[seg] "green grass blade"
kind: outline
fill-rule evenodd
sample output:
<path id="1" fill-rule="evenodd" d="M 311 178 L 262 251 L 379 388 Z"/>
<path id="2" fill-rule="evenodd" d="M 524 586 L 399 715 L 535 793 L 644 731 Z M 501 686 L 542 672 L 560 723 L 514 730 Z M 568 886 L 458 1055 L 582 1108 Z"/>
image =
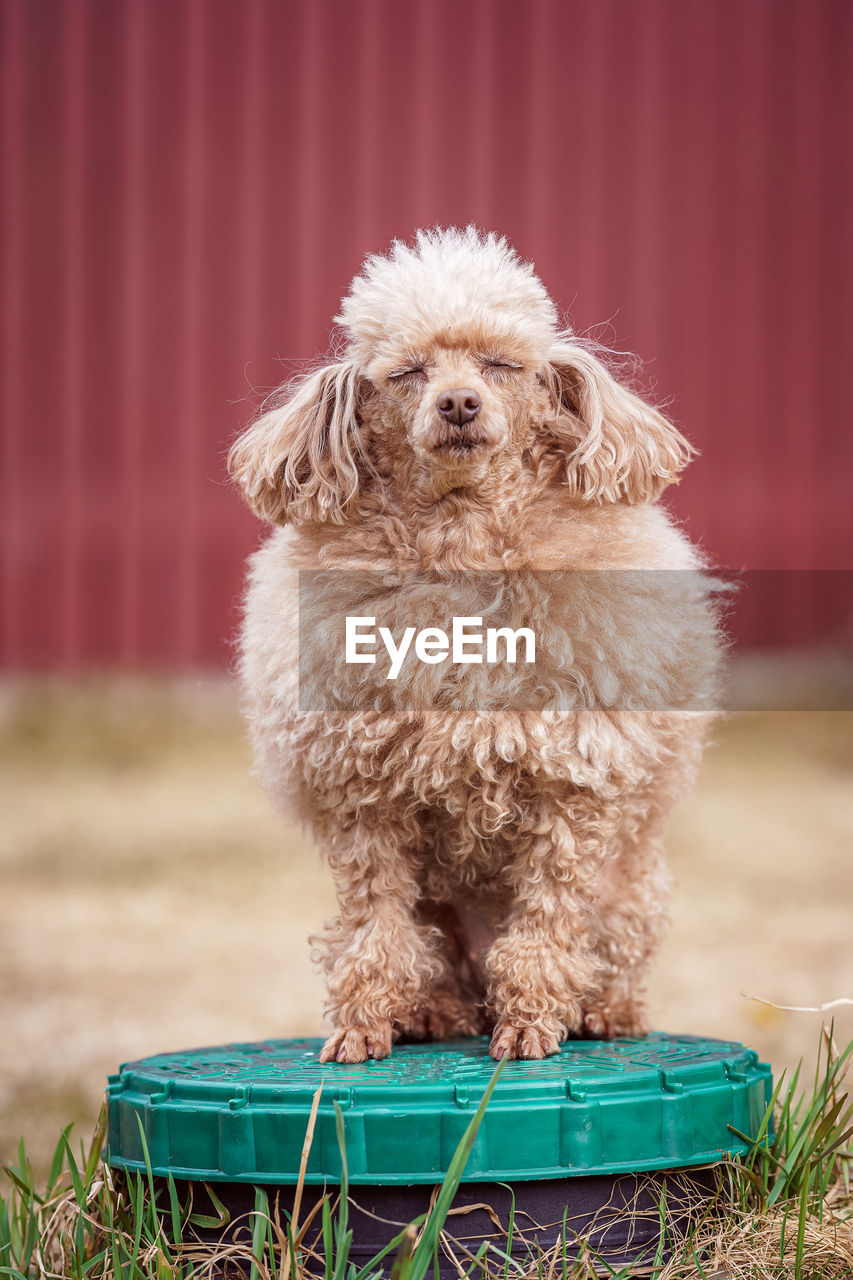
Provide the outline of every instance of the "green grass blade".
<path id="1" fill-rule="evenodd" d="M 135 1184 L 132 1202 L 134 1218 L 133 1250 L 129 1260 L 130 1266 L 129 1276 L 135 1280 L 138 1269 L 137 1265 L 141 1243 L 144 1220 L 143 1208 L 144 1204 L 144 1185 L 141 1173 L 135 1172 Z"/>
<path id="2" fill-rule="evenodd" d="M 181 1212 L 174 1178 L 170 1170 L 168 1177 L 168 1189 L 172 1237 L 172 1243 L 176 1248 L 180 1246 L 182 1235 L 182 1225 Z"/>
<path id="3" fill-rule="evenodd" d="M 423 1280 L 430 1263 L 437 1250 L 440 1233 L 457 1190 L 489 1100 L 506 1062 L 505 1058 L 498 1065 L 494 1072 L 475 1113 L 464 1133 L 451 1160 L 434 1207 L 426 1222 L 422 1236 L 416 1247 L 412 1257 L 410 1280 Z"/>
<path id="4" fill-rule="evenodd" d="M 354 1274 L 351 1280 L 365 1280 L 378 1269 L 378 1265 L 390 1254 L 400 1248 L 406 1234 L 410 1229 L 419 1227 L 426 1219 L 428 1214 L 424 1213 L 415 1218 L 404 1228 L 393 1237 L 390 1242 L 379 1251 L 373 1258 Z"/>
<path id="5" fill-rule="evenodd" d="M 21 1194 L 27 1199 L 31 1197 L 41 1203 L 40 1199 L 33 1194 L 27 1182 L 21 1179 L 17 1171 L 10 1166 L 5 1166 L 4 1171 Z"/>
<path id="6" fill-rule="evenodd" d="M 65 1151 L 67 1166 L 69 1170 L 75 1197 L 78 1207 L 85 1211 L 86 1207 L 86 1193 L 82 1177 L 70 1144 L 66 1136 L 65 1141 Z"/>
<path id="7" fill-rule="evenodd" d="M 786 1155 L 777 1179 L 768 1197 L 767 1203 L 768 1209 L 779 1200 L 799 1193 L 801 1179 L 810 1172 L 810 1162 L 818 1148 L 837 1127 L 846 1099 L 846 1095 L 834 1104 L 822 1119 L 818 1119 L 821 1111 L 814 1105 L 807 1107 L 799 1129 L 790 1150 Z"/>
<path id="8" fill-rule="evenodd" d="M 276 1262 L 275 1245 L 272 1222 L 271 1218 L 268 1218 L 266 1225 L 266 1240 L 269 1262 L 269 1268 L 271 1280 L 278 1280 L 278 1271 Z"/>
<path id="9" fill-rule="evenodd" d="M 590 1275 L 589 1262 L 597 1264 L 595 1274 L 605 1274 L 611 1280 L 630 1280 L 634 1274 L 633 1264 L 626 1268 L 620 1268 L 618 1272 L 587 1241 L 581 1241 L 582 1252 L 578 1257 L 585 1259 L 582 1263 L 584 1280 Z"/>
<path id="10" fill-rule="evenodd" d="M 506 1182 L 497 1184 L 507 1189 L 510 1195 L 510 1207 L 508 1217 L 507 1235 L 505 1245 L 505 1252 L 501 1252 L 505 1260 L 504 1267 L 504 1280 L 507 1280 L 508 1270 L 512 1260 L 512 1246 L 515 1230 L 516 1201 L 514 1191 L 511 1185 Z"/>
<path id="11" fill-rule="evenodd" d="M 153 1173 L 148 1144 L 142 1120 L 142 1118 L 137 1114 L 136 1118 L 139 1131 L 147 1180 L 149 1189 L 151 1203 L 154 1204 L 156 1199 L 156 1194 L 153 1179 Z"/>
<path id="12" fill-rule="evenodd" d="M 47 1198 L 49 1198 L 58 1181 L 61 1174 L 65 1158 L 66 1145 L 69 1140 L 69 1135 L 73 1126 L 69 1125 L 63 1129 L 53 1155 L 47 1179 Z"/>
<path id="13" fill-rule="evenodd" d="M 101 1162 L 103 1149 L 106 1138 L 107 1126 L 107 1115 L 106 1106 L 102 1104 L 91 1141 L 83 1172 L 84 1180 L 88 1186 L 92 1183 L 95 1173 Z"/>
<path id="14" fill-rule="evenodd" d="M 660 1227 L 660 1233 L 658 1243 L 652 1265 L 654 1275 L 663 1265 L 663 1261 L 668 1228 L 667 1217 L 666 1185 L 662 1182 L 658 1205 L 658 1212 Z"/>
<path id="15" fill-rule="evenodd" d="M 231 1213 L 218 1197 L 211 1183 L 204 1182 L 203 1186 L 218 1216 L 214 1217 L 210 1215 L 198 1213 L 191 1213 L 189 1219 L 190 1224 L 204 1229 L 221 1230 L 231 1223 Z"/>
<path id="16" fill-rule="evenodd" d="M 325 1280 L 332 1280 L 333 1256 L 334 1249 L 331 1210 L 328 1199 L 323 1202 L 321 1213 L 321 1220 L 325 1274 Z"/>
<path id="17" fill-rule="evenodd" d="M 809 1179 L 807 1175 L 803 1182 L 800 1198 L 794 1277 L 798 1280 L 802 1277 L 802 1270 L 805 1236 L 805 1229 L 808 1207 Z"/>
<path id="18" fill-rule="evenodd" d="M 489 1248 L 489 1241 L 483 1240 L 472 1258 L 468 1250 L 465 1251 L 471 1259 L 468 1267 L 465 1272 L 465 1278 L 470 1277 L 474 1273 L 474 1269 L 477 1268 L 483 1272 L 482 1261 Z"/>
<path id="19" fill-rule="evenodd" d="M 7 1265 L 11 1263 L 11 1254 L 12 1240 L 8 1205 L 0 1195 L 0 1265 Z"/>
<path id="20" fill-rule="evenodd" d="M 352 1234 L 348 1229 L 348 1166 L 345 1141 L 345 1131 L 343 1113 L 339 1104 L 336 1100 L 334 1104 L 336 1132 L 341 1161 L 340 1193 L 337 1218 L 335 1224 L 335 1251 L 333 1271 L 333 1280 L 348 1280 L 350 1246 L 352 1241 Z"/>
<path id="21" fill-rule="evenodd" d="M 706 1272 L 702 1264 L 696 1251 L 695 1245 L 691 1243 L 690 1247 L 691 1259 L 696 1269 L 699 1279 L 700 1280 L 708 1280 Z"/>
<path id="22" fill-rule="evenodd" d="M 413 1224 L 409 1224 L 401 1234 L 398 1247 L 396 1251 L 392 1267 L 390 1280 L 409 1280 L 411 1273 L 411 1262 L 416 1236 L 416 1230 Z M 380 1259 L 374 1258 L 371 1265 L 375 1264 Z"/>
<path id="23" fill-rule="evenodd" d="M 267 1235 L 267 1227 L 269 1220 L 269 1203 L 267 1193 L 260 1187 L 255 1187 L 255 1207 L 250 1216 L 254 1219 L 252 1234 L 252 1261 L 250 1273 L 250 1280 L 259 1280 L 260 1274 L 260 1268 L 263 1264 Z"/>

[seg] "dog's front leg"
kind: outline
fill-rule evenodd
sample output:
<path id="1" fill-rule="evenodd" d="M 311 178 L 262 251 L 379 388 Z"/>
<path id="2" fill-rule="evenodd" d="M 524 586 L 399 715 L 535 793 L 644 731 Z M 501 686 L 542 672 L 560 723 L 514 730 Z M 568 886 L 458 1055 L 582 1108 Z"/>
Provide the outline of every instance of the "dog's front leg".
<path id="1" fill-rule="evenodd" d="M 583 1021 L 583 996 L 594 986 L 600 963 L 590 931 L 590 901 L 603 851 L 602 838 L 606 824 L 594 823 L 584 839 L 562 818 L 554 818 L 529 836 L 512 868 L 514 903 L 505 925 L 488 954 L 489 1000 L 495 1019 L 490 1051 L 495 1058 L 542 1058 L 556 1052 L 569 1031 L 581 1028 Z"/>
<path id="2" fill-rule="evenodd" d="M 389 1056 L 395 1029 L 409 1022 L 422 1003 L 430 984 L 442 969 L 435 944 L 436 930 L 416 919 L 415 908 L 419 894 L 412 864 L 394 838 L 393 823 L 384 833 L 358 827 L 347 832 L 346 842 L 331 852 L 330 863 L 336 883 L 340 915 L 311 939 L 313 955 L 326 973 L 328 992 L 326 1012 L 334 1028 L 321 1053 L 321 1061 L 352 1063 Z"/>

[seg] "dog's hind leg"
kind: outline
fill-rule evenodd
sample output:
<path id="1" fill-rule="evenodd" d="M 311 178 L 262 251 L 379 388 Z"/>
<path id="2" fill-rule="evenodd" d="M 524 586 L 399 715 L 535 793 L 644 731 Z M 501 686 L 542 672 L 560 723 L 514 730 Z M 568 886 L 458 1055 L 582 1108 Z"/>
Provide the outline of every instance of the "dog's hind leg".
<path id="1" fill-rule="evenodd" d="M 593 997 L 582 1001 L 583 1020 L 582 1035 L 587 1038 L 598 1039 L 610 1039 L 616 1037 L 641 1037 L 648 1033 L 648 1026 L 644 998 L 644 973 L 637 971 L 625 971 L 606 985 Z"/>
<path id="2" fill-rule="evenodd" d="M 485 977 L 480 956 L 472 945 L 458 912 L 452 904 L 425 899 L 420 905 L 418 916 L 426 923 L 439 929 L 441 937 L 440 948 L 442 972 L 425 995 L 422 1006 L 414 1010 L 402 1028 L 404 1036 L 416 1039 L 439 1040 L 454 1036 L 479 1034 L 491 1028 L 485 1007 Z"/>

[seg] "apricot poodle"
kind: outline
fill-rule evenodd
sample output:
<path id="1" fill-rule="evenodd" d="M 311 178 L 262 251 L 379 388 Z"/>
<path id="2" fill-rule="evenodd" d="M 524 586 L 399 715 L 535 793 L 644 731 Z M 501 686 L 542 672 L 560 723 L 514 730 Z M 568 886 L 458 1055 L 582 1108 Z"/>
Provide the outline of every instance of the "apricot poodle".
<path id="1" fill-rule="evenodd" d="M 331 1032 L 322 1059 L 348 1063 L 387 1056 L 395 1039 L 490 1032 L 494 1057 L 542 1058 L 570 1035 L 643 1035 L 645 974 L 665 926 L 669 881 L 661 839 L 667 815 L 693 778 L 714 705 L 720 644 L 716 614 L 699 555 L 656 499 L 688 462 L 691 448 L 665 417 L 617 381 L 590 347 L 560 325 L 556 308 L 539 279 L 503 239 L 471 229 L 430 230 L 367 260 L 342 303 L 340 357 L 310 370 L 283 389 L 234 445 L 228 463 L 251 508 L 277 528 L 251 559 L 240 666 L 258 772 L 280 806 L 303 821 L 329 860 L 341 912 L 311 943 L 327 978 Z M 505 661 L 460 656 L 442 640 L 461 617 L 463 627 L 494 621 L 504 626 Z M 418 634 L 393 679 L 374 640 L 382 625 L 392 646 Z M 535 659 L 509 651 L 512 630 L 535 636 Z M 344 658 L 344 622 L 358 627 L 359 659 Z"/>

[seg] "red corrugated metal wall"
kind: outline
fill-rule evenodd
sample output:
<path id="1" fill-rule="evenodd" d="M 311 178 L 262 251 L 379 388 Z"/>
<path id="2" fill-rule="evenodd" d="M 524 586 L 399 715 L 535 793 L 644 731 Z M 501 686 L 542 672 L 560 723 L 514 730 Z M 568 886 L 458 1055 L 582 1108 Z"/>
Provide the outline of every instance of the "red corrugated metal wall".
<path id="1" fill-rule="evenodd" d="M 283 379 L 289 362 L 325 349 L 336 304 L 363 255 L 422 224 L 474 222 L 504 231 L 536 267 L 578 328 L 609 320 L 612 341 L 643 356 L 648 377 L 702 453 L 672 501 L 692 532 L 726 565 L 832 568 L 851 564 L 851 184 L 853 4 L 841 0 L 2 0 L 3 35 L 2 656 L 11 668 L 75 668 L 95 664 L 188 666 L 227 660 L 244 558 L 259 532 L 223 479 L 223 451 L 261 392 Z M 801 639 L 794 617 L 774 637 Z"/>

